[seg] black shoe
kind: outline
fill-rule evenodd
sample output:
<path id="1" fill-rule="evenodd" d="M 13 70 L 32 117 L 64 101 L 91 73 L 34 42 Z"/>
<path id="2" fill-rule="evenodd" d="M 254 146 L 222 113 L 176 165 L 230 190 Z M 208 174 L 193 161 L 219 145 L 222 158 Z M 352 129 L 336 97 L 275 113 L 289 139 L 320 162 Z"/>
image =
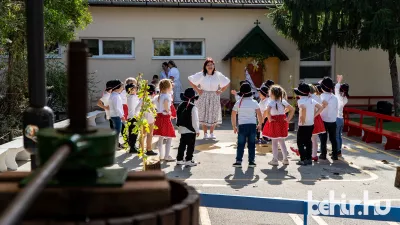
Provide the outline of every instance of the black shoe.
<path id="1" fill-rule="evenodd" d="M 305 163 L 308 165 L 312 165 L 312 160 L 308 159 L 309 160 L 305 160 Z"/>
<path id="2" fill-rule="evenodd" d="M 134 154 L 138 153 L 138 151 L 136 147 L 131 147 L 129 153 Z"/>
<path id="3" fill-rule="evenodd" d="M 233 167 L 241 168 L 242 167 L 241 162 L 235 162 L 233 165 Z"/>
<path id="4" fill-rule="evenodd" d="M 337 156 L 332 156 L 331 159 L 334 160 L 339 160 Z"/>
<path id="5" fill-rule="evenodd" d="M 305 165 L 303 166 L 307 165 L 306 161 L 299 161 L 295 164 L 298 165 Z"/>
<path id="6" fill-rule="evenodd" d="M 256 167 L 256 164 L 253 162 L 249 162 L 248 168 L 249 167 Z"/>
<path id="7" fill-rule="evenodd" d="M 327 160 L 326 155 L 322 155 L 322 153 L 319 157 L 319 159 L 323 160 Z"/>
<path id="8" fill-rule="evenodd" d="M 123 145 L 119 143 L 118 146 L 118 148 L 123 149 L 124 149 L 124 146 Z"/>
<path id="9" fill-rule="evenodd" d="M 151 150 L 152 151 L 147 151 L 146 154 L 148 156 L 152 156 L 159 155 L 157 153 Z"/>

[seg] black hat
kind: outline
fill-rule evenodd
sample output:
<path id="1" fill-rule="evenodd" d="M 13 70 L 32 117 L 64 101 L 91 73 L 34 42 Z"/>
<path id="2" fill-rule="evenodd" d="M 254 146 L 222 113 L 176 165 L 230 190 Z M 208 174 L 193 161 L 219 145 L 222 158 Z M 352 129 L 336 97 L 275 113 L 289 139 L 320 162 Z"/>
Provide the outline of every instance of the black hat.
<path id="1" fill-rule="evenodd" d="M 275 81 L 270 80 L 266 80 L 268 81 L 264 82 L 264 87 L 265 85 L 268 89 L 269 88 L 276 83 L 273 82 Z"/>
<path id="2" fill-rule="evenodd" d="M 147 89 L 148 93 L 148 94 L 153 95 L 155 92 L 156 94 L 156 89 L 155 85 L 151 84 L 148 84 L 148 91 Z"/>
<path id="3" fill-rule="evenodd" d="M 315 86 L 320 94 L 321 93 L 323 92 L 322 88 L 320 84 L 319 84 L 315 85 Z"/>
<path id="4" fill-rule="evenodd" d="M 294 88 L 294 92 L 296 95 L 303 96 L 309 96 L 310 92 L 310 86 L 308 84 L 304 83 L 300 83 L 298 87 L 299 88 Z"/>
<path id="5" fill-rule="evenodd" d="M 268 95 L 269 88 L 265 86 L 262 87 L 257 89 L 260 93 L 262 95 L 265 97 L 269 96 Z"/>
<path id="6" fill-rule="evenodd" d="M 241 97 L 251 97 L 253 95 L 251 87 L 249 83 L 243 83 L 240 88 L 240 92 L 237 94 Z"/>
<path id="7" fill-rule="evenodd" d="M 187 88 L 184 93 L 181 93 L 180 96 L 181 100 L 184 101 L 188 101 L 193 102 L 193 101 L 198 99 L 199 97 L 196 93 L 194 89 L 192 88 Z"/>
<path id="8" fill-rule="evenodd" d="M 329 77 L 324 77 L 322 81 L 320 83 L 322 90 L 326 92 L 333 92 L 334 90 L 334 84 L 331 78 Z"/>
<path id="9" fill-rule="evenodd" d="M 109 81 L 110 83 L 111 90 L 113 90 L 113 91 L 121 87 L 122 83 L 123 84 L 120 80 L 117 79 Z"/>
<path id="10" fill-rule="evenodd" d="M 349 97 L 349 93 L 348 95 L 349 89 L 349 85 L 347 83 L 343 83 L 342 85 L 341 83 L 340 89 L 340 93 L 344 93 L 344 94 L 348 99 Z"/>
<path id="11" fill-rule="evenodd" d="M 114 86 L 113 85 L 113 81 L 111 81 L 113 80 L 109 81 L 106 83 L 106 87 L 105 91 L 107 91 L 111 90 Z"/>
<path id="12" fill-rule="evenodd" d="M 129 93 L 132 88 L 137 88 L 137 85 L 136 85 L 132 83 L 131 83 L 125 86 L 125 88 L 126 92 Z"/>

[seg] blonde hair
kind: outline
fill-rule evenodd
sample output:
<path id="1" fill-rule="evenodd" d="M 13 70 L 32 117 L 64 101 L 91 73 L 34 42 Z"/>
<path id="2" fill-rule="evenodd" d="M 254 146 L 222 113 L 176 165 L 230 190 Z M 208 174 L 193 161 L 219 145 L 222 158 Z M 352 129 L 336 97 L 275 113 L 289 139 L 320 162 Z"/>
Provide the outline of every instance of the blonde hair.
<path id="1" fill-rule="evenodd" d="M 172 83 L 170 79 L 163 79 L 159 82 L 159 86 L 160 92 L 164 91 L 172 87 Z"/>
<path id="2" fill-rule="evenodd" d="M 318 92 L 317 88 L 312 84 L 309 84 L 310 88 L 310 94 L 317 94 Z"/>
<path id="3" fill-rule="evenodd" d="M 132 77 L 128 77 L 125 81 L 125 85 L 131 84 L 134 83 L 132 84 L 137 84 L 137 80 L 136 79 Z"/>

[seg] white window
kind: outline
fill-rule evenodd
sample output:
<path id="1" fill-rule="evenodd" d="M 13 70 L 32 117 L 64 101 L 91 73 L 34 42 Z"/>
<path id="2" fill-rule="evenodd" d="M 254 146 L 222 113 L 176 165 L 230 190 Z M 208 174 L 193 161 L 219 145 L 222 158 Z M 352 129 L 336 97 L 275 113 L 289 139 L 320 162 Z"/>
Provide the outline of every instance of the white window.
<path id="1" fill-rule="evenodd" d="M 96 58 L 134 58 L 134 40 L 132 39 L 115 38 L 111 39 L 99 39 L 85 38 L 80 39 L 87 44 L 89 51 L 89 57 Z"/>
<path id="2" fill-rule="evenodd" d="M 311 50 L 300 50 L 300 75 L 299 80 L 309 83 L 316 83 L 326 76 L 332 77 L 334 73 L 334 62 L 335 54 L 334 47 L 330 48 L 318 48 Z"/>
<path id="3" fill-rule="evenodd" d="M 61 58 L 61 44 L 60 46 L 57 42 L 56 44 L 46 45 L 45 46 L 45 57 L 48 58 Z"/>
<path id="4" fill-rule="evenodd" d="M 201 59 L 205 58 L 205 48 L 204 39 L 153 39 L 153 58 L 156 59 Z"/>

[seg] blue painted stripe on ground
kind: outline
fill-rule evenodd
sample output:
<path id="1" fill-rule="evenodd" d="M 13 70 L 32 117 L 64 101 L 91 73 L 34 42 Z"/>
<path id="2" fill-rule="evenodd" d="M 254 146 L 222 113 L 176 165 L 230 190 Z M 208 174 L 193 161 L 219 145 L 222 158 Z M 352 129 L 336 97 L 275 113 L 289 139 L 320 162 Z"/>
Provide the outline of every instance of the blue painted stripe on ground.
<path id="1" fill-rule="evenodd" d="M 245 196 L 231 195 L 214 194 L 200 193 L 200 205 L 206 207 L 219 208 L 243 210 L 257 211 L 281 213 L 286 213 L 306 215 L 310 215 L 341 218 L 367 220 L 400 222 L 400 207 L 389 207 L 392 209 L 385 215 L 375 215 L 380 205 L 369 205 L 353 204 L 355 205 L 347 204 L 333 203 L 314 201 L 310 202 L 301 200 L 283 199 Z M 329 210 L 332 205 L 332 212 L 327 213 L 330 215 L 324 215 L 320 214 L 320 211 L 314 211 L 318 209 L 318 204 Z M 343 214 L 348 214 L 353 207 L 353 215 L 340 215 Z M 382 210 L 386 209 L 384 204 L 379 208 Z M 305 218 L 305 225 L 307 220 Z M 364 206 L 366 210 L 364 211 Z"/>

